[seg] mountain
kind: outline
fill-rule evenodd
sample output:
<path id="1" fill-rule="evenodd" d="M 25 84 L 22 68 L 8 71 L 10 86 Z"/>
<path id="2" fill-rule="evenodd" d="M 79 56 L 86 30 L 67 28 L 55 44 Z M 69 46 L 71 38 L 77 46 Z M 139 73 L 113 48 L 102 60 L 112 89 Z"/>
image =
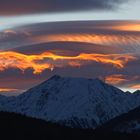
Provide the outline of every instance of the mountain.
<path id="1" fill-rule="evenodd" d="M 24 93 L 16 97 L 12 97 L 7 99 L 3 101 L 3 104 L 0 103 L 1 110 L 12 112 L 20 113 L 29 116 L 42 119 L 48 121 L 55 122 L 64 125 L 72 127 L 85 128 L 95 128 L 100 125 L 108 121 L 113 118 L 129 111 L 140 105 L 140 94 L 127 94 L 119 89 L 107 84 L 102 81 L 98 79 L 75 78 L 65 77 L 61 77 L 56 75 L 37 86 L 30 89 Z"/>
<path id="2" fill-rule="evenodd" d="M 102 126 L 101 127 L 100 129 L 99 127 L 99 132 L 102 128 L 103 131 L 107 130 L 109 132 L 117 132 L 129 134 L 135 134 L 139 135 L 140 133 L 140 106 L 136 108 L 135 109 L 130 111 L 127 113 L 121 115 L 113 119 L 106 123 Z"/>

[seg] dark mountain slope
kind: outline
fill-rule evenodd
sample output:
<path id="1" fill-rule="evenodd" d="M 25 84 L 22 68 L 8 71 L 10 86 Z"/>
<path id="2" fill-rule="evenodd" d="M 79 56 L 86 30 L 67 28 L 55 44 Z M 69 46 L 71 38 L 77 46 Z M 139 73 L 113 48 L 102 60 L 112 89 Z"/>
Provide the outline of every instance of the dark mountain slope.
<path id="1" fill-rule="evenodd" d="M 136 137 L 137 135 L 128 134 L 128 135 L 123 134 L 114 132 L 115 133 L 106 133 L 106 131 L 103 132 L 102 130 L 95 131 L 90 129 L 83 129 L 85 130 L 80 129 L 70 128 L 51 123 L 36 119 L 30 118 L 25 116 L 12 113 L 0 112 L 0 138 L 3 138 L 3 140 L 10 140 L 8 139 L 15 140 L 25 140 L 30 139 L 30 140 L 34 139 L 43 140 L 51 140 L 55 139 L 66 140 L 72 140 L 76 139 L 77 140 L 81 139 L 90 140 L 96 140 L 105 139 L 116 140 L 121 139 L 125 140 L 140 138 L 140 137 Z"/>
<path id="2" fill-rule="evenodd" d="M 108 130 L 110 132 L 114 131 L 115 132 L 119 132 L 133 134 L 131 133 L 138 135 L 140 135 L 140 107 L 137 107 L 137 108 L 122 115 L 111 120 L 106 123 L 100 128 L 99 129 L 100 132 L 100 129 L 103 129 L 103 131 Z"/>

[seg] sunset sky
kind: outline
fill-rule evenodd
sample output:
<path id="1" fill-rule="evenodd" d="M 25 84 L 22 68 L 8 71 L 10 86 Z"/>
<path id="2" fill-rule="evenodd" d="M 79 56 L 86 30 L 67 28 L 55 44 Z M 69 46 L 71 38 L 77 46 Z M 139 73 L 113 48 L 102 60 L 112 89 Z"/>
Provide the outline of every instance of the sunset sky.
<path id="1" fill-rule="evenodd" d="M 125 91 L 127 90 L 134 91 L 140 88 L 140 10 L 139 8 L 140 2 L 139 0 L 23 0 L 0 0 L 0 93 L 20 93 L 45 80 L 56 74 L 64 76 L 80 77 L 95 78 L 99 78 L 110 84 L 118 87 Z"/>

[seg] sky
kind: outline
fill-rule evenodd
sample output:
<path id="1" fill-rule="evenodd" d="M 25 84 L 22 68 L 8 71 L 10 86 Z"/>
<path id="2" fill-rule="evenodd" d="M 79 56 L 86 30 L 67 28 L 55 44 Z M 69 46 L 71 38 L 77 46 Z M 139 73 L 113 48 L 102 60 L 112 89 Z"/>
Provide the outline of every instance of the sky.
<path id="1" fill-rule="evenodd" d="M 111 84 L 120 88 L 125 91 L 134 91 L 140 89 L 140 73 L 139 69 L 140 55 L 140 18 L 139 14 L 140 12 L 139 8 L 140 2 L 139 0 L 23 0 L 0 0 L 0 94 L 12 95 L 16 93 L 21 93 L 56 74 L 64 76 L 80 77 L 95 78 L 99 78 L 107 83 Z"/>

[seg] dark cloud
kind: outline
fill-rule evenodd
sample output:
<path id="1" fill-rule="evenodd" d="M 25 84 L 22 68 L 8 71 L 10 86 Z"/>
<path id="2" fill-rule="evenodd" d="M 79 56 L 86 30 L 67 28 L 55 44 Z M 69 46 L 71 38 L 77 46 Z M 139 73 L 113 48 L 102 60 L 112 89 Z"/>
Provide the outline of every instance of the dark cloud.
<path id="1" fill-rule="evenodd" d="M 0 14 L 3 15 L 11 15 L 26 14 L 30 13 L 47 12 L 60 12 L 71 11 L 88 10 L 110 10 L 118 8 L 118 6 L 122 4 L 123 3 L 130 1 L 128 0 L 0 0 Z"/>
<path id="2" fill-rule="evenodd" d="M 52 52 L 59 55 L 78 55 L 80 53 L 100 53 L 104 54 L 121 53 L 124 51 L 122 49 L 114 46 L 108 46 L 95 44 L 80 42 L 82 43 L 74 42 L 52 42 L 48 43 L 41 43 L 33 45 L 29 45 L 21 47 L 18 47 L 10 50 L 13 51 L 19 52 L 25 54 L 38 54 L 42 53 L 46 51 Z"/>

